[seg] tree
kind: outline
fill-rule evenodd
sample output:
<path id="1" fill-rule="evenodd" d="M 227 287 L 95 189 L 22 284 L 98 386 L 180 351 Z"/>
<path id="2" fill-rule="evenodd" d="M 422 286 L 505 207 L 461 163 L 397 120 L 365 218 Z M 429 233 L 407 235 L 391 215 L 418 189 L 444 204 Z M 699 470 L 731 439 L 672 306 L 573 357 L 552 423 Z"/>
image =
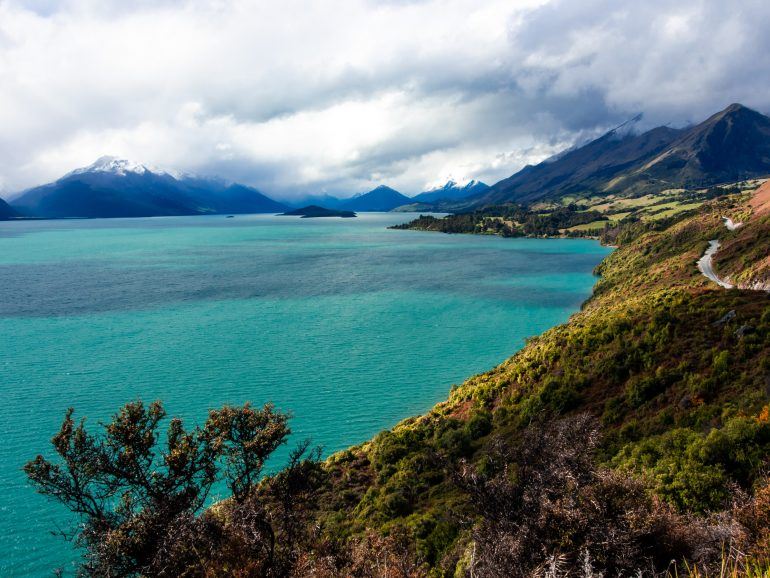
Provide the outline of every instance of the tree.
<path id="1" fill-rule="evenodd" d="M 302 539 L 300 508 L 310 507 L 312 495 L 319 482 L 318 451 L 309 452 L 307 441 L 291 454 L 288 468 L 273 477 L 263 477 L 264 462 L 289 437 L 288 416 L 276 411 L 271 404 L 255 410 L 249 404 L 212 411 L 203 427 L 186 430 L 180 419 L 169 420 L 164 443 L 160 443 L 160 428 L 167 415 L 159 401 L 146 406 L 141 401 L 127 404 L 97 436 L 86 431 L 85 420 L 75 423 L 72 409 L 68 410 L 61 427 L 52 440 L 59 461 L 53 462 L 40 455 L 25 465 L 25 473 L 41 493 L 60 501 L 79 517 L 81 523 L 74 539 L 86 551 L 81 573 L 88 575 L 113 576 L 153 575 L 157 576 L 204 575 L 205 568 L 225 564 L 223 557 L 234 557 L 266 577 L 286 575 L 292 556 L 285 553 L 298 549 L 296 541 Z M 223 479 L 233 493 L 233 499 L 212 510 L 203 508 L 213 484 Z M 282 539 L 280 556 L 276 551 L 276 534 Z"/>
<path id="2" fill-rule="evenodd" d="M 259 481 L 266 460 L 286 439 L 290 432 L 287 415 L 275 412 L 273 406 L 268 404 L 261 410 L 254 410 L 248 403 L 243 407 L 226 406 L 221 409 L 211 411 L 204 428 L 204 436 L 212 446 L 217 454 L 221 454 L 226 459 L 225 480 L 236 502 L 242 503 L 249 495 L 254 485 Z"/>

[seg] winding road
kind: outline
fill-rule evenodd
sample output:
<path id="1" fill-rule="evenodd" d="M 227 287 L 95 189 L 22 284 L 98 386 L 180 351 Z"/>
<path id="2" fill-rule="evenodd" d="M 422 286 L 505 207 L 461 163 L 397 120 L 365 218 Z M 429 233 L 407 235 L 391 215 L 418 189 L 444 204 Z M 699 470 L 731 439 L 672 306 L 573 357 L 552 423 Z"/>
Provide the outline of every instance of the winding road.
<path id="1" fill-rule="evenodd" d="M 712 281 L 729 290 L 735 286 L 721 279 L 715 272 L 713 266 L 713 256 L 719 248 L 720 243 L 717 239 L 709 241 L 709 246 L 703 256 L 698 260 L 697 265 L 702 274 Z"/>

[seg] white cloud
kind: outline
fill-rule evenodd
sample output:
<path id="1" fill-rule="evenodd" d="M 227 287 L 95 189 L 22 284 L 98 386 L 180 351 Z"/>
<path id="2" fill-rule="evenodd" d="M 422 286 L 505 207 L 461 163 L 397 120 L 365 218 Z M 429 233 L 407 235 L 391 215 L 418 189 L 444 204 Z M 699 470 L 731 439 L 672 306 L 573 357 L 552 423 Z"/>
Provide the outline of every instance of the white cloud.
<path id="1" fill-rule="evenodd" d="M 762 2 L 673 1 L 547 0 L 429 0 L 410 2 L 376 2 L 372 0 L 178 1 L 129 3 L 105 0 L 0 0 L 0 184 L 8 192 L 49 180 L 107 153 L 178 170 L 218 174 L 258 186 L 277 197 L 312 192 L 353 193 L 383 181 L 410 194 L 443 178 L 495 180 L 638 111 L 645 111 L 650 122 L 682 123 L 699 119 L 735 100 L 766 110 L 770 102 L 770 64 L 767 60 L 770 8 Z"/>

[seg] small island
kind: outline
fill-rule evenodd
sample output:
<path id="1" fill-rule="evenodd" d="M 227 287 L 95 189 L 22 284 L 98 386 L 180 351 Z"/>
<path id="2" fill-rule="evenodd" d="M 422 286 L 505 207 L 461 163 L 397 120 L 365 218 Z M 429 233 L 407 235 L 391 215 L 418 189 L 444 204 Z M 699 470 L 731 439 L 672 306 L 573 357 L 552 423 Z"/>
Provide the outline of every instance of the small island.
<path id="1" fill-rule="evenodd" d="M 299 216 L 303 218 L 334 217 L 350 218 L 357 217 L 356 213 L 352 211 L 334 210 L 315 205 L 310 205 L 305 207 L 300 208 L 280 214 L 282 216 Z"/>

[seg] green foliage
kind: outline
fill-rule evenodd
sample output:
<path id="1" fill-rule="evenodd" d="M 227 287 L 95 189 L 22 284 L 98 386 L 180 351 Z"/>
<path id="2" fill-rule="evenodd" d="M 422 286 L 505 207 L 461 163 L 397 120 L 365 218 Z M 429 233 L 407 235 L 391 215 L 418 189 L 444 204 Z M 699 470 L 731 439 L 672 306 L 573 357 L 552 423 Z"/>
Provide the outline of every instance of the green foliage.
<path id="1" fill-rule="evenodd" d="M 650 479 L 656 492 L 681 510 L 703 512 L 724 507 L 730 491 L 729 482 L 735 482 L 748 489 L 766 464 L 770 451 L 770 425 L 755 418 L 737 416 L 730 419 L 720 428 L 715 428 L 706 434 L 683 428 L 679 428 L 627 445 L 613 461 L 617 467 L 633 471 Z"/>
<path id="2" fill-rule="evenodd" d="M 492 415 L 490 411 L 482 410 L 473 414 L 464 427 L 470 439 L 475 440 L 485 436 L 492 430 Z"/>
<path id="3" fill-rule="evenodd" d="M 559 235 L 561 230 L 598 221 L 606 221 L 607 217 L 596 211 L 582 210 L 575 205 L 539 211 L 517 205 L 488 206 L 478 211 L 450 215 L 440 218 L 422 215 L 409 223 L 393 226 L 394 229 L 411 229 L 455 233 L 494 234 L 506 237 L 529 236 L 552 236 Z"/>
<path id="4" fill-rule="evenodd" d="M 88 432 L 83 421 L 76 425 L 71 408 L 52 441 L 58 460 L 52 461 L 40 455 L 25 465 L 25 472 L 38 491 L 64 504 L 79 517 L 76 542 L 86 550 L 82 571 L 86 575 L 122 576 L 145 575 L 177 575 L 183 568 L 200 567 L 199 575 L 205 574 L 202 564 L 212 562 L 234 541 L 252 568 L 262 568 L 265 575 L 292 561 L 282 560 L 275 543 L 275 533 L 281 531 L 289 558 L 301 531 L 303 512 L 318 482 L 317 453 L 305 460 L 307 444 L 292 453 L 288 467 L 268 481 L 261 475 L 264 462 L 289 434 L 286 415 L 276 412 L 270 404 L 256 411 L 249 404 L 212 411 L 204 426 L 186 430 L 179 419 L 170 419 L 163 444 L 159 430 L 166 414 L 159 401 L 146 406 L 140 401 L 125 405 L 99 435 Z M 202 510 L 214 482 L 224 479 L 233 492 L 234 522 L 226 527 Z M 271 520 L 270 509 L 278 515 L 280 531 Z M 272 506 L 267 508 L 261 501 L 269 496 Z M 261 484 L 265 491 L 256 496 Z"/>

